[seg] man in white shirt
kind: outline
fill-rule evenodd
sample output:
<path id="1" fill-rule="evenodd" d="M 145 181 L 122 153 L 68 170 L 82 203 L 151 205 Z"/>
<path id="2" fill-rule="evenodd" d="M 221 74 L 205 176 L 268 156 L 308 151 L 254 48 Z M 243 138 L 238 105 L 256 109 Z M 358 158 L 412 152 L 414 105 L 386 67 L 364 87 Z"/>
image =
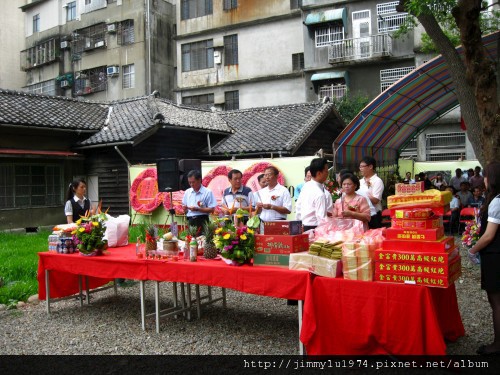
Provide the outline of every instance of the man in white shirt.
<path id="1" fill-rule="evenodd" d="M 268 183 L 268 186 L 258 191 L 258 197 L 259 201 L 257 204 L 257 211 L 262 221 L 286 220 L 287 214 L 291 213 L 292 205 L 291 197 L 288 190 L 277 182 L 279 173 L 278 169 L 272 166 L 265 169 L 264 175 Z"/>
<path id="2" fill-rule="evenodd" d="M 327 210 L 329 205 L 323 184 L 328 177 L 328 167 L 327 160 L 323 158 L 316 158 L 311 161 L 310 166 L 310 171 L 312 179 L 304 184 L 296 204 L 296 219 L 301 220 L 305 231 L 316 228 L 327 216 Z"/>
<path id="3" fill-rule="evenodd" d="M 361 174 L 363 177 L 360 181 L 360 187 L 357 192 L 367 198 L 370 204 L 371 218 L 369 225 L 370 229 L 382 228 L 382 206 L 381 202 L 384 189 L 384 183 L 377 175 L 375 171 L 376 169 L 376 160 L 370 156 L 365 156 L 360 162 L 359 166 Z"/>

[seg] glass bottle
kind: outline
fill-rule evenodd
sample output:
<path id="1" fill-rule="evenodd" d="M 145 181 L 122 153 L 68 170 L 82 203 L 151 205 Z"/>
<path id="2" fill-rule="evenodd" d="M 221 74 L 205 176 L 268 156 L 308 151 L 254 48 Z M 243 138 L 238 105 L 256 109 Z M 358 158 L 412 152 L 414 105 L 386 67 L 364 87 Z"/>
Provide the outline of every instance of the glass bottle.
<path id="1" fill-rule="evenodd" d="M 198 244 L 196 239 L 194 237 L 189 244 L 190 261 L 192 262 L 196 262 L 197 260 Z"/>

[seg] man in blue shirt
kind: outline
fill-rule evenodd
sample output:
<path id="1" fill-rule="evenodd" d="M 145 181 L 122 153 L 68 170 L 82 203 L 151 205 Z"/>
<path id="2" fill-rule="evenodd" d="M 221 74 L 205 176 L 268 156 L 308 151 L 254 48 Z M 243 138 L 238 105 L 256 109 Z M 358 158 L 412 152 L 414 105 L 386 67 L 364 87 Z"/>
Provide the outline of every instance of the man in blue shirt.
<path id="1" fill-rule="evenodd" d="M 187 212 L 188 221 L 190 226 L 196 226 L 198 229 L 198 233 L 200 233 L 203 226 L 203 223 L 209 220 L 209 216 L 214 210 L 217 204 L 213 193 L 202 185 L 202 178 L 200 170 L 191 170 L 187 175 L 190 188 L 185 191 L 182 202 L 184 212 Z"/>
<path id="2" fill-rule="evenodd" d="M 243 210 L 250 211 L 250 206 L 256 205 L 252 201 L 253 195 L 250 188 L 242 185 L 242 172 L 233 168 L 228 174 L 228 179 L 231 185 L 231 186 L 225 189 L 223 193 L 222 205 L 221 207 L 224 212 L 229 215 L 235 214 L 236 210 L 240 207 Z M 244 215 L 243 222 L 245 224 L 248 219 L 248 215 Z"/>

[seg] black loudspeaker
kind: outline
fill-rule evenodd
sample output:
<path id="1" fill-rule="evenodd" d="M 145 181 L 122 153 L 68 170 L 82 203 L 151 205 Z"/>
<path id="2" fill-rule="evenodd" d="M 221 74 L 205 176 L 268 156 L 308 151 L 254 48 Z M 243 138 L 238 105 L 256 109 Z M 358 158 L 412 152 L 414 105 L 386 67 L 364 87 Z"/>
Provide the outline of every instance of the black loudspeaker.
<path id="1" fill-rule="evenodd" d="M 174 158 L 170 159 L 161 159 L 157 160 L 157 170 L 158 188 L 160 192 L 172 192 L 180 190 L 180 177 L 178 165 L 179 165 L 178 160 Z"/>
<path id="2" fill-rule="evenodd" d="M 182 159 L 180 160 L 179 161 L 179 170 L 181 178 L 181 182 L 180 189 L 182 190 L 186 190 L 190 187 L 188 183 L 187 174 L 192 170 L 199 170 L 201 174 L 201 160 L 199 159 Z"/>

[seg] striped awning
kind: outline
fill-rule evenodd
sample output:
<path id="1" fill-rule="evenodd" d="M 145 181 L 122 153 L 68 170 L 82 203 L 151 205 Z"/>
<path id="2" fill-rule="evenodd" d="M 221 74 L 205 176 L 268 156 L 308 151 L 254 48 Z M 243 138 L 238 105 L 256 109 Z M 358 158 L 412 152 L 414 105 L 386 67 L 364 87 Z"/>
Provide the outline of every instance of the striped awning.
<path id="1" fill-rule="evenodd" d="M 333 147 L 335 163 L 341 166 L 355 165 L 363 156 L 369 155 L 374 157 L 381 166 L 396 162 L 400 151 L 405 144 L 434 121 L 448 112 L 459 104 L 455 92 L 455 87 L 448 70 L 447 65 L 442 56 L 440 55 L 406 75 L 383 92 L 362 110 L 348 125 L 334 141 Z M 500 31 L 483 37 L 483 42 L 491 59 L 497 61 Z M 457 47 L 459 54 L 463 58 L 463 48 Z"/>
<path id="2" fill-rule="evenodd" d="M 345 8 L 341 8 L 337 9 L 333 9 L 320 12 L 313 12 L 307 15 L 306 20 L 305 18 L 304 24 L 308 26 L 311 25 L 331 22 L 338 21 L 342 21 L 344 26 L 348 25 L 347 24 L 347 14 Z"/>

